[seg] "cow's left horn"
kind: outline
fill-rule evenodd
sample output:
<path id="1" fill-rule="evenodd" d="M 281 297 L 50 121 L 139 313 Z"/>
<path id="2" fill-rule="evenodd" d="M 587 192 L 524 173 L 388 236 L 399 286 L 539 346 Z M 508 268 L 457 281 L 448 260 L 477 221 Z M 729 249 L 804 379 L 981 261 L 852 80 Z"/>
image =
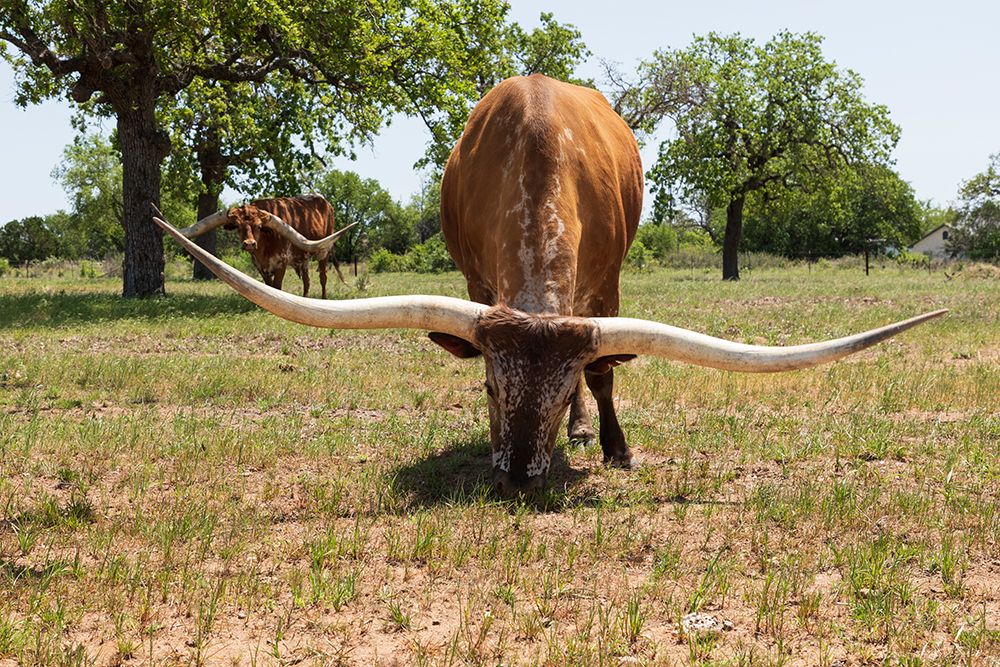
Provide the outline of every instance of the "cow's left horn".
<path id="1" fill-rule="evenodd" d="M 484 305 L 450 297 L 425 295 L 381 297 L 335 301 L 299 297 L 268 286 L 240 272 L 199 247 L 164 220 L 154 216 L 153 221 L 170 235 L 217 276 L 246 298 L 274 314 L 285 319 L 315 327 L 353 329 L 409 328 L 446 333 L 473 341 L 476 321 L 486 309 Z"/>
<path id="2" fill-rule="evenodd" d="M 651 321 L 617 317 L 593 318 L 600 332 L 598 356 L 626 354 L 647 354 L 719 369 L 746 372 L 774 372 L 801 369 L 836 360 L 866 348 L 930 319 L 943 315 L 947 310 L 941 309 L 862 333 L 823 342 L 785 347 L 774 347 L 742 344 Z"/>
<path id="3" fill-rule="evenodd" d="M 269 213 L 267 226 L 279 234 L 283 236 L 299 249 L 308 252 L 327 252 L 341 236 L 358 223 L 353 223 L 322 239 L 312 240 L 307 239 L 276 215 Z"/>
<path id="4" fill-rule="evenodd" d="M 188 239 L 196 238 L 208 232 L 221 226 L 227 222 L 228 214 L 228 210 L 220 210 L 205 217 L 190 226 L 178 230 L 178 232 Z M 155 215 L 164 216 L 154 204 L 150 204 Z"/>

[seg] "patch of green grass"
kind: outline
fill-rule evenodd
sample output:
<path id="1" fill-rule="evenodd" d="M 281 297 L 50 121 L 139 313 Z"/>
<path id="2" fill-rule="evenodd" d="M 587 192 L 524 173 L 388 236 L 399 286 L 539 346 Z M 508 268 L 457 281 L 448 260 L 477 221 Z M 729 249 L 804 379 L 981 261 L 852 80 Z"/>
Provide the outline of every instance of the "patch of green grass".
<path id="1" fill-rule="evenodd" d="M 390 664 L 389 655 L 406 664 L 759 664 L 860 662 L 982 663 L 999 647 L 993 559 L 1000 539 L 1000 286 L 994 281 L 892 269 L 873 272 L 796 268 L 754 271 L 736 286 L 698 269 L 625 273 L 622 312 L 749 343 L 794 344 L 852 333 L 942 306 L 950 314 L 841 363 L 785 375 L 739 375 L 641 357 L 615 371 L 619 415 L 631 444 L 646 464 L 637 472 L 604 468 L 599 447 L 570 447 L 561 433 L 549 486 L 536 502 L 501 502 L 489 491 L 489 431 L 480 360 L 456 360 L 413 331 L 352 332 L 309 329 L 270 316 L 216 284 L 171 280 L 166 298 L 124 303 L 109 278 L 5 278 L 0 287 L 0 586 L 0 661 L 25 664 L 265 661 Z M 464 280 L 456 275 L 369 275 L 364 292 L 337 285 L 337 299 L 416 292 L 464 296 Z M 679 618 L 693 609 L 731 619 L 735 630 L 678 641 Z"/>

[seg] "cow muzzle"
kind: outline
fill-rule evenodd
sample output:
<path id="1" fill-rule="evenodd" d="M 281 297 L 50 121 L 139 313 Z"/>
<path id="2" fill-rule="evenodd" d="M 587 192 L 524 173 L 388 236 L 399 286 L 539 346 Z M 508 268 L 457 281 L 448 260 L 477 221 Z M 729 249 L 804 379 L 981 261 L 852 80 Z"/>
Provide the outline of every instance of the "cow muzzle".
<path id="1" fill-rule="evenodd" d="M 257 245 L 256 240 L 248 240 L 243 242 L 243 246 L 244 250 L 248 251 L 252 251 L 256 249 Z"/>
<path id="2" fill-rule="evenodd" d="M 522 477 L 513 475 L 496 467 L 493 474 L 493 484 L 498 494 L 505 499 L 513 499 L 520 496 L 533 496 L 544 488 L 547 476 L 543 474 Z"/>

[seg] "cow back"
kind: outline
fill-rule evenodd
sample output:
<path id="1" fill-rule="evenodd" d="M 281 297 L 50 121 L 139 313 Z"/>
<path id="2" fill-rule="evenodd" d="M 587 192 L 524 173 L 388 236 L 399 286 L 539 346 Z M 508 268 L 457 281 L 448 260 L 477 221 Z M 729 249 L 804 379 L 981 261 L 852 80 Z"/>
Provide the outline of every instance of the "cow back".
<path id="1" fill-rule="evenodd" d="M 447 247 L 468 281 L 471 299 L 489 304 L 502 304 L 528 312 L 589 316 L 618 314 L 619 272 L 641 216 L 643 181 L 641 163 L 634 135 L 599 92 L 535 75 L 507 79 L 485 96 L 471 114 L 462 137 L 451 154 L 442 181 L 441 222 Z"/>

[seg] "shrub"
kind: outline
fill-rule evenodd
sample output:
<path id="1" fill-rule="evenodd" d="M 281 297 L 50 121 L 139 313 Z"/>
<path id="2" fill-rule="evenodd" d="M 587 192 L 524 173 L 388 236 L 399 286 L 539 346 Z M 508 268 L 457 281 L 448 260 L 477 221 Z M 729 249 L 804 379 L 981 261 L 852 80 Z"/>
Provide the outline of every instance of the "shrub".
<path id="1" fill-rule="evenodd" d="M 676 230 L 668 225 L 647 223 L 639 226 L 636 236 L 636 242 L 641 242 L 652 257 L 658 261 L 664 261 L 670 253 L 677 251 L 678 247 L 678 236 Z"/>
<path id="2" fill-rule="evenodd" d="M 641 241 L 635 239 L 626 257 L 626 265 L 632 268 L 641 270 L 645 268 L 649 265 L 652 256 L 650 252 Z"/>
<path id="3" fill-rule="evenodd" d="M 917 252 L 912 252 L 908 250 L 902 250 L 895 256 L 895 260 L 900 266 L 919 267 L 925 267 L 930 263 L 930 259 L 926 254 Z"/>
<path id="4" fill-rule="evenodd" d="M 420 273 L 439 273 L 456 269 L 455 265 L 440 234 L 436 234 L 423 243 L 415 246 L 405 255 L 408 261 L 408 269 Z"/>
<path id="5" fill-rule="evenodd" d="M 5 258 L 0 258 L 0 277 L 6 274 L 10 269 L 10 265 L 9 261 Z"/>
<path id="6" fill-rule="evenodd" d="M 80 266 L 80 278 L 95 278 L 98 276 L 96 263 L 87 261 L 81 261 Z"/>
<path id="7" fill-rule="evenodd" d="M 440 234 L 436 234 L 423 243 L 414 246 L 404 255 L 397 255 L 384 248 L 377 249 L 369 259 L 368 266 L 369 270 L 374 273 L 410 271 L 420 273 L 439 273 L 456 269 L 456 267 L 450 255 Z"/>
<path id="8" fill-rule="evenodd" d="M 403 256 L 397 255 L 384 248 L 379 248 L 370 257 L 368 263 L 368 270 L 374 273 L 396 272 L 404 270 L 403 267 L 405 260 Z"/>

